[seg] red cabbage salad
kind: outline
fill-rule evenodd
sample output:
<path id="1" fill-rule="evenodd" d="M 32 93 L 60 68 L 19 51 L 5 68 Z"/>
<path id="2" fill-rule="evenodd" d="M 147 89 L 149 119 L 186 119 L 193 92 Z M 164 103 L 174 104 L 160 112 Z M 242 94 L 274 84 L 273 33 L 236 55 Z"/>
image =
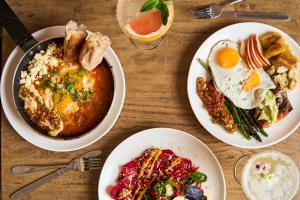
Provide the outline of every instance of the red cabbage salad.
<path id="1" fill-rule="evenodd" d="M 199 171 L 199 168 L 193 165 L 191 160 L 177 156 L 172 150 L 167 149 L 149 148 L 141 156 L 129 162 L 121 167 L 121 171 L 118 180 L 118 184 L 113 187 L 111 191 L 111 197 L 115 200 L 205 200 L 207 199 L 201 187 L 201 184 L 207 181 L 207 176 L 203 173 Z"/>

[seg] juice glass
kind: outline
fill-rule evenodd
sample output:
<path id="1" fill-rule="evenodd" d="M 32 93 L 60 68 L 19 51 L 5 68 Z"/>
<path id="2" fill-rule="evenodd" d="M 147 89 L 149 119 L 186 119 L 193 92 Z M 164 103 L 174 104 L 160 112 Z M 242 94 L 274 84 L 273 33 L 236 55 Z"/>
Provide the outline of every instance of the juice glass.
<path id="1" fill-rule="evenodd" d="M 125 34 L 129 36 L 130 39 L 135 46 L 139 48 L 146 49 L 153 49 L 159 46 L 162 42 L 165 35 L 169 29 L 173 21 L 174 15 L 174 8 L 172 0 L 118 0 L 117 7 L 117 16 L 118 22 L 121 28 Z"/>
<path id="2" fill-rule="evenodd" d="M 245 155 L 239 159 L 235 166 L 235 177 L 238 182 L 242 185 L 243 190 L 247 197 L 251 200 L 291 200 L 296 194 L 298 190 L 299 186 L 299 172 L 297 167 L 294 161 L 288 156 L 284 154 L 277 151 L 266 151 L 251 155 Z"/>

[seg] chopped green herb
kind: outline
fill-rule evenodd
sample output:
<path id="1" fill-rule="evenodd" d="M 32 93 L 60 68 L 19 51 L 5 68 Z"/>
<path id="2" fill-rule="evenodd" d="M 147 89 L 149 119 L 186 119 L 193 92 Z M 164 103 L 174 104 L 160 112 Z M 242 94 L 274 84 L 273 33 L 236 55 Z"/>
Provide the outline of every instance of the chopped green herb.
<path id="1" fill-rule="evenodd" d="M 146 200 L 153 200 L 153 198 L 148 194 L 146 194 L 142 197 Z"/>
<path id="2" fill-rule="evenodd" d="M 85 71 L 81 68 L 79 70 L 79 74 L 80 76 L 84 76 L 85 75 Z"/>
<path id="3" fill-rule="evenodd" d="M 51 70 L 51 75 L 53 76 L 58 74 L 56 70 Z"/>
<path id="4" fill-rule="evenodd" d="M 166 192 L 165 183 L 161 182 L 159 182 L 155 184 L 153 188 L 156 193 L 161 196 L 164 196 Z"/>

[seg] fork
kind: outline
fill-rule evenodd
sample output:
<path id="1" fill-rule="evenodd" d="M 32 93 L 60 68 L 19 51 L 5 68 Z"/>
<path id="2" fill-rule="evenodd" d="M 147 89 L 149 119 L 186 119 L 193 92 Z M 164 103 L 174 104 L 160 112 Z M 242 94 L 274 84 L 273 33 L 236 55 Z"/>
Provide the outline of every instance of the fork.
<path id="1" fill-rule="evenodd" d="M 198 18 L 204 19 L 215 18 L 221 16 L 222 12 L 224 7 L 228 5 L 232 5 L 240 2 L 244 0 L 227 0 L 218 4 L 216 3 L 210 4 L 206 6 L 198 8 L 191 10 L 191 13 Z"/>
<path id="2" fill-rule="evenodd" d="M 13 200 L 19 199 L 25 195 L 30 193 L 37 189 L 43 185 L 60 176 L 61 176 L 67 172 L 73 170 L 82 172 L 85 171 L 96 170 L 101 168 L 101 159 L 96 157 L 84 157 L 80 157 L 75 159 L 68 164 L 39 179 L 38 179 L 31 183 L 18 190 L 12 194 L 10 195 L 10 199 Z"/>

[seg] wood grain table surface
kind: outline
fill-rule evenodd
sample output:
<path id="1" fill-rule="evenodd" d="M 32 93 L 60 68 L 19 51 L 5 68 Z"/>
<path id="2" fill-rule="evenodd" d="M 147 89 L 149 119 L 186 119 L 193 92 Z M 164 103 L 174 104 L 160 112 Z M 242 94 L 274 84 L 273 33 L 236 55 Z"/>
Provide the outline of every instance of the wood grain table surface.
<path id="1" fill-rule="evenodd" d="M 134 133 L 145 129 L 157 127 L 168 127 L 183 130 L 195 136 L 204 142 L 214 152 L 222 167 L 225 175 L 227 186 L 227 200 L 241 200 L 246 199 L 241 187 L 235 180 L 233 174 L 234 163 L 244 154 L 260 152 L 269 149 L 277 150 L 292 156 L 300 169 L 300 129 L 284 141 L 271 147 L 257 150 L 246 150 L 230 146 L 218 140 L 211 135 L 199 124 L 192 111 L 188 100 L 186 87 L 189 67 L 194 54 L 203 41 L 216 31 L 228 25 L 247 20 L 225 19 L 201 20 L 194 19 L 188 12 L 191 8 L 213 2 L 208 0 L 174 0 L 175 8 L 175 17 L 173 25 L 167 35 L 167 42 L 158 49 L 151 51 L 143 51 L 134 47 L 119 27 L 116 18 L 116 0 L 79 0 L 73 1 L 49 0 L 45 1 L 31 0 L 9 0 L 8 3 L 31 32 L 50 26 L 66 24 L 68 20 L 72 19 L 87 25 L 91 31 L 101 31 L 112 39 L 112 47 L 116 52 L 123 66 L 126 79 L 126 97 L 123 109 L 116 123 L 108 134 L 92 145 L 81 150 L 65 153 L 60 153 L 44 150 L 34 146 L 24 140 L 16 133 L 7 120 L 2 110 L 1 117 L 1 199 L 8 199 L 11 192 L 50 172 L 41 172 L 24 175 L 14 176 L 10 173 L 10 168 L 14 165 L 23 164 L 45 164 L 64 163 L 81 154 L 90 150 L 99 149 L 103 151 L 102 157 L 104 161 L 111 151 L 122 141 Z M 98 180 L 100 171 L 82 173 L 70 172 L 46 185 L 24 198 L 33 200 L 56 199 L 66 200 L 73 199 L 82 199 L 86 200 L 97 199 Z M 300 0 L 249 0 L 245 3 L 234 6 L 238 10 L 272 11 L 288 13 L 293 19 L 288 22 L 260 21 L 281 28 L 300 44 Z M 3 32 L 2 55 L 2 66 L 15 45 L 4 29 Z M 294 199 L 300 200 L 300 192 Z"/>

